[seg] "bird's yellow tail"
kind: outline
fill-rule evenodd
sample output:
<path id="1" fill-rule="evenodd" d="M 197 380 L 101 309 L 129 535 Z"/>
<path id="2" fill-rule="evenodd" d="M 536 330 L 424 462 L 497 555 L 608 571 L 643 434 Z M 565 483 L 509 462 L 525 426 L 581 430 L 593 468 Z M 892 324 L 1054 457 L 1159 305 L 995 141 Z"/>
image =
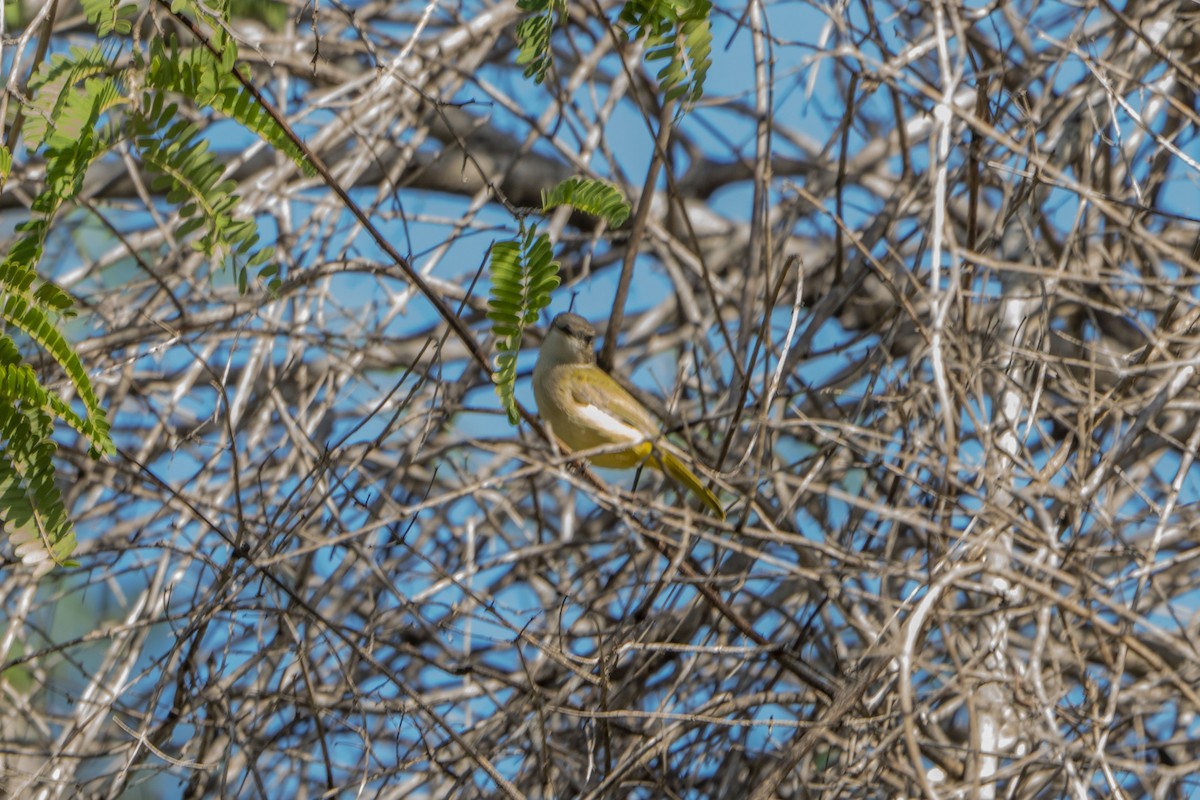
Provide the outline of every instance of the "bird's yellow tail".
<path id="1" fill-rule="evenodd" d="M 695 495 L 721 520 L 725 520 L 725 513 L 717 496 L 703 484 L 700 480 L 691 470 L 675 457 L 669 453 L 662 453 L 660 457 L 663 469 L 669 476 L 684 486 Z"/>

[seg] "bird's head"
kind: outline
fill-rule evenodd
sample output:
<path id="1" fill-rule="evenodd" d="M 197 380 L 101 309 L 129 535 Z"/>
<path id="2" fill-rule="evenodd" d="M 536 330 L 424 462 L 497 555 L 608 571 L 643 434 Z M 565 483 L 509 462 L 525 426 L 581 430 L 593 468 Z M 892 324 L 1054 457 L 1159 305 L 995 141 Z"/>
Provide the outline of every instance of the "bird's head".
<path id="1" fill-rule="evenodd" d="M 582 316 L 568 312 L 555 317 L 539 352 L 539 360 L 545 359 L 548 364 L 590 364 L 595 362 L 595 330 Z"/>

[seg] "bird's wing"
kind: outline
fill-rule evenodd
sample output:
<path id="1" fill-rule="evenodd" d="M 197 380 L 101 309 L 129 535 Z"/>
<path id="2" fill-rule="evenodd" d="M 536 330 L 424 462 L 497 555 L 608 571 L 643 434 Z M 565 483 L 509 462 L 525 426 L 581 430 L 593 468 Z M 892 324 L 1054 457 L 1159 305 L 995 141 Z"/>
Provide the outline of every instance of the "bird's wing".
<path id="1" fill-rule="evenodd" d="M 654 438 L 659 434 L 660 427 L 641 404 L 609 375 L 593 365 L 578 368 L 583 372 L 570 382 L 572 398 L 582 412 L 605 428 L 612 430 L 619 428 L 629 429 L 635 439 Z"/>

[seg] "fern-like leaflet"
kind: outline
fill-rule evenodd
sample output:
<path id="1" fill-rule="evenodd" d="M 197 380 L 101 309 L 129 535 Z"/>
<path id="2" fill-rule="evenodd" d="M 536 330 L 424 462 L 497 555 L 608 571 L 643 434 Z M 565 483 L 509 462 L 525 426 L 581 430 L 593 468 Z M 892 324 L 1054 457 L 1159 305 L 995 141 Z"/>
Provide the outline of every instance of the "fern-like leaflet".
<path id="1" fill-rule="evenodd" d="M 114 33 L 120 36 L 128 36 L 132 30 L 132 19 L 138 15 L 138 8 L 135 4 L 122 3 L 117 0 L 81 0 L 81 4 L 88 22 L 96 27 L 98 36 L 104 37 Z"/>
<path id="2" fill-rule="evenodd" d="M 617 17 L 624 28 L 624 35 L 631 40 L 646 38 L 645 58 L 647 62 L 667 61 L 656 74 L 666 101 L 682 99 L 684 106 L 692 105 L 702 97 L 704 83 L 711 64 L 712 32 L 710 17 L 712 5 L 710 0 L 627 0 Z M 563 0 L 517 0 L 517 7 L 527 14 L 517 28 L 518 55 L 515 63 L 525 65 L 525 75 L 542 84 L 553 61 L 551 38 L 556 18 L 566 12 Z"/>
<path id="3" fill-rule="evenodd" d="M 517 27 L 518 53 L 516 63 L 525 65 L 524 76 L 533 78 L 536 83 L 542 84 L 552 63 L 552 54 L 550 40 L 556 17 L 565 12 L 566 8 L 565 0 L 517 0 L 517 7 L 528 14 Z"/>
<path id="4" fill-rule="evenodd" d="M 156 39 L 152 44 L 147 83 L 151 88 L 180 94 L 193 99 L 198 105 L 210 107 L 241 124 L 288 157 L 309 177 L 316 175 L 316 170 L 287 132 L 271 115 L 239 82 L 234 73 L 238 69 L 235 46 L 214 35 L 213 44 L 225 43 L 219 58 L 199 46 L 182 52 L 173 38 L 168 44 Z"/>
<path id="5" fill-rule="evenodd" d="M 261 246 L 254 221 L 237 217 L 238 197 L 195 127 L 180 119 L 165 98 L 171 92 L 234 119 L 291 157 L 309 176 L 316 173 L 288 132 L 239 81 L 237 48 L 227 32 L 229 0 L 171 0 L 171 11 L 201 17 L 211 32 L 207 45 L 185 52 L 153 40 L 148 60 L 135 50 L 131 66 L 118 67 L 99 47 L 56 53 L 31 76 L 22 132 L 27 150 L 40 152 L 46 162 L 44 188 L 32 201 L 30 218 L 16 226 L 15 236 L 0 261 L 0 318 L 7 333 L 0 333 L 0 512 L 17 554 L 23 561 L 65 564 L 74 547 L 74 533 L 54 477 L 54 421 L 62 421 L 87 439 L 93 458 L 114 451 L 107 420 L 86 369 L 60 329 L 59 319 L 73 315 L 71 296 L 51 282 L 38 279 L 36 271 L 56 214 L 78 196 L 90 166 L 111 150 L 118 134 L 112 111 L 125 108 L 122 138 L 132 132 L 134 149 L 152 174 L 152 186 L 181 208 L 180 235 L 196 234 L 191 244 L 214 259 L 231 259 L 242 291 L 247 287 L 247 269 L 264 265 L 273 249 Z M 73 405 L 42 385 L 23 361 L 13 336 L 49 355 L 66 373 L 77 400 Z M 80 0 L 85 15 L 101 35 L 129 36 L 137 6 L 115 0 Z M 11 151 L 0 145 L 0 186 L 12 168 Z M 276 268 L 267 266 L 258 273 L 272 289 L 280 286 Z M 139 86 L 145 91 L 131 95 L 130 86 Z"/>
<path id="6" fill-rule="evenodd" d="M 646 38 L 645 59 L 650 62 L 663 60 L 667 62 L 656 75 L 667 101 L 683 98 L 685 104 L 694 104 L 702 95 L 704 82 L 711 63 L 712 34 L 710 16 L 712 6 L 710 0 L 629 0 L 621 11 L 620 20 L 625 26 L 626 35 L 631 39 Z"/>
<path id="7" fill-rule="evenodd" d="M 541 194 L 544 212 L 561 205 L 568 205 L 576 209 L 603 219 L 610 228 L 619 228 L 630 216 L 630 205 L 616 187 L 604 181 L 585 178 L 571 178 L 563 181 L 549 191 L 543 190 Z"/>
<path id="8" fill-rule="evenodd" d="M 539 311 L 550 303 L 550 293 L 561 283 L 558 274 L 560 266 L 554 259 L 548 235 L 538 234 L 535 225 L 523 231 L 517 240 L 497 243 L 492 247 L 489 266 L 491 281 L 488 318 L 492 321 L 498 354 L 495 361 L 493 377 L 497 393 L 511 423 L 518 424 L 520 417 L 514 394 L 517 360 L 525 329 L 537 322 Z"/>

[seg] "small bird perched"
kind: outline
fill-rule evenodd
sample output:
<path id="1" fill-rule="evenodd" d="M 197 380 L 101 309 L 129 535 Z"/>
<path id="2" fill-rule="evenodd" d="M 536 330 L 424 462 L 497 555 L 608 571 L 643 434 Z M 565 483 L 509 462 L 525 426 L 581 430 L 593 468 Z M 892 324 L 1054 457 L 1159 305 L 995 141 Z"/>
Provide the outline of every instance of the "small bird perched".
<path id="1" fill-rule="evenodd" d="M 627 444 L 629 448 L 587 456 L 590 462 L 600 467 L 626 469 L 644 465 L 664 472 L 698 497 L 718 517 L 724 521 L 725 514 L 719 500 L 681 460 L 667 449 L 672 447 L 662 435 L 661 429 L 641 403 L 596 365 L 594 349 L 595 330 L 583 317 L 569 312 L 556 316 L 540 349 L 533 375 L 533 390 L 540 414 L 560 442 L 572 451 L 584 451 Z"/>

